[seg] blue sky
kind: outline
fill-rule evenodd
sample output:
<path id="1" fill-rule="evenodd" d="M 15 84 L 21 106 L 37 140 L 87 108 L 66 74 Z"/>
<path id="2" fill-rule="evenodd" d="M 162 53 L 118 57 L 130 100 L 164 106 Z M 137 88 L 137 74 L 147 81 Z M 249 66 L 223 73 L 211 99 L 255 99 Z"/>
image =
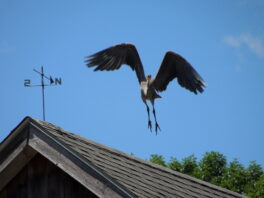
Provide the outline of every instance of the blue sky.
<path id="1" fill-rule="evenodd" d="M 264 2 L 256 0 L 210 1 L 129 1 L 30 1 L 0 0 L 0 65 L 1 69 L 0 122 L 0 142 L 4 139 L 15 126 L 26 116 L 42 119 L 41 88 L 24 88 L 24 79 L 31 79 L 32 84 L 40 84 L 40 78 L 33 70 L 44 66 L 45 74 L 62 78 L 62 86 L 46 87 L 46 120 L 65 129 L 85 137 L 147 160 L 151 154 L 163 154 L 168 161 L 172 157 L 179 159 L 194 154 L 200 159 L 206 151 L 217 151 L 226 155 L 229 161 L 237 157 L 245 166 L 253 159 L 264 166 L 264 118 L 264 22 Z M 196 95 L 182 88 L 174 80 L 165 91 L 160 94 L 163 98 L 156 101 L 157 118 L 162 130 L 157 136 L 147 129 L 147 114 L 145 106 L 140 97 L 139 86 L 135 75 L 128 66 L 123 66 L 120 70 L 112 72 L 95 72 L 84 65 L 84 57 L 115 44 L 129 42 L 136 45 L 146 72 L 155 75 L 166 51 L 171 50 L 183 55 L 196 69 L 208 84 L 204 94 Z"/>

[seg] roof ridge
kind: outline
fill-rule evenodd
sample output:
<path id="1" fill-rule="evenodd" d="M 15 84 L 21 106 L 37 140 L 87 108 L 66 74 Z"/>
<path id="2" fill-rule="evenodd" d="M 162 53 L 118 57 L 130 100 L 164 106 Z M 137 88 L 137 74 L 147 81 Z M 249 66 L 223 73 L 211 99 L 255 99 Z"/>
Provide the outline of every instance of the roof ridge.
<path id="1" fill-rule="evenodd" d="M 230 194 L 236 196 L 242 196 L 247 197 L 245 196 L 240 194 L 224 188 L 215 185 L 185 174 L 172 170 L 167 167 L 162 166 L 140 158 L 135 156 L 119 150 L 103 144 L 97 142 L 83 137 L 77 134 L 75 134 L 49 122 L 40 120 L 30 117 L 29 117 L 31 121 L 37 122 L 39 124 L 43 127 L 49 127 L 64 135 L 70 136 L 75 138 L 76 139 L 77 138 L 85 144 L 91 144 L 96 147 L 102 149 L 103 149 L 116 155 L 124 157 L 127 159 L 136 161 L 140 163 L 148 166 L 163 172 L 172 174 L 182 178 L 191 182 L 212 188 L 216 190 Z"/>

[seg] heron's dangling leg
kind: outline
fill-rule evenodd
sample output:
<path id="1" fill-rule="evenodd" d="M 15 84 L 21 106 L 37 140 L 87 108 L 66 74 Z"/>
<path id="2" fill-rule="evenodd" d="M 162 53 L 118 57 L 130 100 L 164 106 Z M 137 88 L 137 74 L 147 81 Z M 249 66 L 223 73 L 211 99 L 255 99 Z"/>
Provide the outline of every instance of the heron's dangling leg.
<path id="1" fill-rule="evenodd" d="M 150 118 L 149 108 L 146 102 L 144 101 L 145 104 L 147 108 L 148 118 L 148 127 L 152 133 L 152 124 Z"/>
<path id="2" fill-rule="evenodd" d="M 153 113 L 155 120 L 155 126 L 156 136 L 159 129 L 161 132 L 161 130 L 157 122 L 155 109 L 154 105 L 154 101 L 155 100 L 151 101 L 153 109 Z"/>

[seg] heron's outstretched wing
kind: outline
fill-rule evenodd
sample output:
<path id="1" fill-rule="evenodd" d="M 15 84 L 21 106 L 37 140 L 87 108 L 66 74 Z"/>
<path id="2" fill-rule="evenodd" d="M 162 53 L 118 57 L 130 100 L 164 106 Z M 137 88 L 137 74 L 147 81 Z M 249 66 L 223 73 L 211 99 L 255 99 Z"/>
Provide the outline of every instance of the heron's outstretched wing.
<path id="1" fill-rule="evenodd" d="M 86 62 L 88 67 L 92 67 L 97 66 L 94 70 L 95 71 L 99 70 L 101 71 L 105 70 L 109 71 L 118 69 L 120 68 L 122 64 L 126 64 L 130 66 L 133 70 L 135 70 L 139 83 L 144 80 L 145 80 L 145 76 L 143 66 L 136 48 L 133 44 L 129 44 L 125 43 L 123 44 L 119 44 L 108 48 L 98 52 L 92 55 L 87 57 L 88 59 L 84 62 Z"/>
<path id="2" fill-rule="evenodd" d="M 171 81 L 175 78 L 177 78 L 179 84 L 183 87 L 187 89 L 196 94 L 198 92 L 202 93 L 205 87 L 205 85 L 204 81 L 200 75 L 198 73 L 184 58 L 177 54 L 171 51 L 168 51 L 165 56 L 157 74 L 152 83 L 153 83 L 154 87 L 157 91 L 162 91 L 166 90 L 167 86 L 169 83 Z"/>

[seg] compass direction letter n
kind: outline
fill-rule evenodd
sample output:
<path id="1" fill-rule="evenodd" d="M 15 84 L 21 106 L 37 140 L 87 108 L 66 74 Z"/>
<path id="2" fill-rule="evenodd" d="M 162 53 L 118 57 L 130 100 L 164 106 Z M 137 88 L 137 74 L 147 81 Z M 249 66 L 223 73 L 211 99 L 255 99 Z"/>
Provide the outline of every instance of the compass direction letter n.
<path id="1" fill-rule="evenodd" d="M 61 78 L 55 78 L 55 85 L 59 84 L 60 86 L 62 82 Z"/>

